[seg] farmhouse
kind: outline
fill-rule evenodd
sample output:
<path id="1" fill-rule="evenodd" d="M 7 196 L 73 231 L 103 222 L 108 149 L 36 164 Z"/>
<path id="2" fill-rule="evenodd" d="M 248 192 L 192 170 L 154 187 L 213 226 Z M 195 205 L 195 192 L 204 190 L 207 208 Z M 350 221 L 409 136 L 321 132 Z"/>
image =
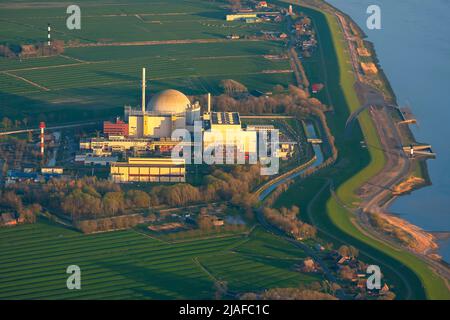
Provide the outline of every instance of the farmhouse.
<path id="1" fill-rule="evenodd" d="M 259 1 L 256 6 L 256 8 L 267 8 L 268 6 L 268 5 L 267 1 Z"/>
<path id="2" fill-rule="evenodd" d="M 17 225 L 17 221 L 15 218 L 13 213 L 4 213 L 0 214 L 0 226 L 12 226 Z"/>

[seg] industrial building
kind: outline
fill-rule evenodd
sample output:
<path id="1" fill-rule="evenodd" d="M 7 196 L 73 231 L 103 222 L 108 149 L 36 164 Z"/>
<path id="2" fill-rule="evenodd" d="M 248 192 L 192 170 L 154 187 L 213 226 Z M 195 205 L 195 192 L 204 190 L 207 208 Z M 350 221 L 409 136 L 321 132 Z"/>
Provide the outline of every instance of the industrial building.
<path id="1" fill-rule="evenodd" d="M 148 104 L 146 109 L 138 110 L 127 107 L 125 109 L 125 117 L 128 121 L 128 136 L 138 138 L 170 138 L 172 133 L 176 129 L 189 129 L 194 126 L 194 122 L 200 120 L 200 104 L 192 104 L 184 94 L 177 90 L 169 89 L 154 95 Z"/>
<path id="2" fill-rule="evenodd" d="M 185 182 L 185 159 L 157 158 L 129 158 L 127 162 L 116 162 L 111 164 L 110 173 L 112 181 L 120 183 L 133 182 Z"/>
<path id="3" fill-rule="evenodd" d="M 174 147 L 182 145 L 182 148 L 191 148 L 195 145 L 201 145 L 204 154 L 213 156 L 217 159 L 217 150 L 221 151 L 226 163 L 243 163 L 229 160 L 241 160 L 242 155 L 245 162 L 257 161 L 258 142 L 257 137 L 259 131 L 272 131 L 274 126 L 255 125 L 244 128 L 238 112 L 211 112 L 211 97 L 208 93 L 208 109 L 201 116 L 201 108 L 199 102 L 193 103 L 181 92 L 173 89 L 165 90 L 154 95 L 146 105 L 145 69 L 143 69 L 142 90 L 142 105 L 138 109 L 128 106 L 124 108 L 124 120 L 117 119 L 113 122 L 103 122 L 104 136 L 81 140 L 79 145 L 84 155 L 77 155 L 76 159 L 86 165 L 98 164 L 103 165 L 110 165 L 110 171 L 111 179 L 116 182 L 185 182 L 185 165 L 188 159 L 176 160 L 160 157 L 169 154 Z M 201 141 L 183 141 L 171 138 L 175 129 L 185 129 L 190 134 L 191 139 L 198 136 L 193 133 L 201 130 Z M 118 158 L 130 160 L 126 162 L 117 162 Z M 287 155 L 293 150 L 288 149 Z"/>
<path id="4" fill-rule="evenodd" d="M 143 68 L 142 77 L 142 94 L 141 109 L 133 109 L 129 106 L 125 107 L 124 115 L 128 123 L 128 136 L 136 138 L 170 138 L 172 133 L 176 129 L 184 129 L 192 127 L 195 121 L 200 121 L 200 106 L 198 103 L 192 104 L 184 94 L 179 91 L 171 89 L 165 90 L 153 96 L 146 106 L 146 75 L 145 68 Z"/>
<path id="5" fill-rule="evenodd" d="M 265 132 L 269 132 L 276 129 L 275 128 L 273 125 L 268 125 L 262 124 L 264 125 L 247 125 L 246 130 L 248 131 Z"/>
<path id="6" fill-rule="evenodd" d="M 208 150 L 220 147 L 225 155 L 226 149 L 235 151 L 236 152 L 244 153 L 248 157 L 251 153 L 256 155 L 257 149 L 257 132 L 243 130 L 240 119 L 239 113 L 235 112 L 212 112 L 203 114 L 203 149 Z"/>
<path id="7" fill-rule="evenodd" d="M 129 129 L 128 124 L 118 118 L 117 118 L 115 122 L 105 121 L 103 124 L 103 133 L 108 137 L 119 136 L 128 137 L 129 133 Z"/>
<path id="8" fill-rule="evenodd" d="M 124 121 L 117 119 L 115 123 L 106 121 L 103 125 L 104 136 L 80 140 L 80 149 L 95 156 L 110 156 L 114 153 L 131 151 L 146 152 L 168 152 L 181 142 L 170 137 L 175 129 L 185 129 L 189 132 L 193 132 L 195 123 L 203 123 L 203 147 L 207 147 L 214 143 L 223 143 L 225 147 L 233 144 L 237 150 L 247 153 L 256 152 L 256 132 L 248 132 L 242 129 L 239 114 L 235 112 L 211 112 L 210 94 L 208 97 L 208 111 L 201 117 L 201 108 L 198 102 L 192 104 L 188 97 L 179 91 L 171 89 L 165 90 L 154 95 L 146 105 L 146 92 L 145 67 L 142 74 L 142 105 L 138 110 L 127 105 L 124 109 Z M 223 136 L 230 135 L 227 139 L 215 139 L 219 134 Z M 188 142 L 184 146 L 191 146 Z"/>

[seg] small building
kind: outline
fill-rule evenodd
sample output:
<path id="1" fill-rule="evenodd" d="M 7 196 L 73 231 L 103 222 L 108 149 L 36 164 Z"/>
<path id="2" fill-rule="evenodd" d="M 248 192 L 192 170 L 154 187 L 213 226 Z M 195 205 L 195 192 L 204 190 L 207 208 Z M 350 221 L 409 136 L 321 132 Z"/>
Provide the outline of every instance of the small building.
<path id="1" fill-rule="evenodd" d="M 314 245 L 315 250 L 318 251 L 323 251 L 326 249 L 319 243 L 318 243 Z"/>
<path id="2" fill-rule="evenodd" d="M 390 289 L 388 285 L 387 284 L 386 282 L 381 289 L 380 292 L 383 294 L 387 292 L 389 292 Z"/>
<path id="3" fill-rule="evenodd" d="M 268 6 L 268 5 L 267 1 L 259 1 L 256 6 L 256 8 L 260 9 L 261 8 L 267 8 Z"/>
<path id="4" fill-rule="evenodd" d="M 109 121 L 107 121 L 103 122 L 103 133 L 107 136 L 120 136 L 127 137 L 129 134 L 129 128 L 128 124 L 121 120 L 117 118 L 115 122 L 114 123 Z"/>
<path id="5" fill-rule="evenodd" d="M 216 226 L 223 226 L 224 224 L 224 220 L 220 218 L 215 218 L 217 219 L 213 219 L 213 225 Z"/>
<path id="6" fill-rule="evenodd" d="M 235 34 L 230 34 L 232 35 L 228 35 L 227 38 L 228 39 L 232 40 L 236 40 L 240 39 L 240 36 Z"/>
<path id="7" fill-rule="evenodd" d="M 36 57 L 38 54 L 38 50 L 37 46 L 30 44 L 22 44 L 20 50 L 21 48 L 19 56 L 22 58 Z"/>
<path id="8" fill-rule="evenodd" d="M 346 264 L 349 259 L 350 261 L 350 257 L 345 256 L 341 256 L 337 262 L 337 264 L 341 265 Z"/>
<path id="9" fill-rule="evenodd" d="M 112 181 L 120 183 L 135 182 L 185 182 L 185 159 L 157 158 L 129 158 L 127 162 L 112 162 L 110 170 L 110 174 Z"/>
<path id="10" fill-rule="evenodd" d="M 307 258 L 303 261 L 303 265 L 301 269 L 302 272 L 306 272 L 308 273 L 313 272 L 317 272 L 317 269 L 315 261 L 311 258 Z"/>
<path id="11" fill-rule="evenodd" d="M 226 17 L 226 21 L 239 21 L 244 20 L 248 18 L 252 18 L 256 19 L 257 17 L 257 13 L 253 12 L 248 12 L 250 13 L 241 13 L 227 14 Z"/>
<path id="12" fill-rule="evenodd" d="M 223 219 L 216 217 L 218 216 L 206 214 L 198 218 L 204 219 L 209 222 L 209 224 L 216 227 L 223 226 L 225 223 Z"/>
<path id="13" fill-rule="evenodd" d="M 262 22 L 262 19 L 257 17 L 255 18 L 246 18 L 245 21 L 247 23 L 257 23 Z"/>
<path id="14" fill-rule="evenodd" d="M 117 161 L 119 157 L 115 156 L 93 156 L 89 155 L 84 157 L 84 165 L 91 165 L 96 166 L 94 165 L 106 166 L 110 165 L 112 163 Z"/>
<path id="15" fill-rule="evenodd" d="M 313 94 L 320 92 L 324 87 L 324 85 L 320 83 L 314 83 L 314 85 L 313 83 L 311 87 L 312 89 L 312 93 L 315 93 Z"/>
<path id="16" fill-rule="evenodd" d="M 280 15 L 278 15 L 274 18 L 274 22 L 281 22 L 283 19 L 284 18 Z"/>
<path id="17" fill-rule="evenodd" d="M 367 280 L 359 278 L 356 282 L 357 283 L 356 286 L 358 289 L 365 290 L 367 287 Z"/>
<path id="18" fill-rule="evenodd" d="M 265 132 L 269 132 L 275 130 L 275 127 L 272 125 L 247 125 L 246 130 L 249 131 Z"/>
<path id="19" fill-rule="evenodd" d="M 85 160 L 87 155 L 85 154 L 76 154 L 75 157 L 74 161 L 80 163 L 84 163 Z"/>
<path id="20" fill-rule="evenodd" d="M 6 184 L 9 184 L 17 182 L 24 182 L 28 181 L 29 182 L 39 182 L 41 177 L 40 177 L 38 173 L 34 172 L 31 172 L 27 173 L 15 170 L 9 170 L 7 171 L 6 180 Z"/>
<path id="21" fill-rule="evenodd" d="M 364 73 L 364 74 L 369 75 L 373 75 L 378 73 L 378 70 L 375 64 L 372 62 L 367 63 L 361 62 L 361 67 Z"/>
<path id="22" fill-rule="evenodd" d="M 0 216 L 0 225 L 7 226 L 12 226 L 17 225 L 17 218 L 16 220 L 13 213 L 1 213 Z"/>
<path id="23" fill-rule="evenodd" d="M 287 39 L 288 37 L 289 36 L 285 33 L 281 33 L 279 36 L 280 39 Z"/>
<path id="24" fill-rule="evenodd" d="M 41 169 L 41 173 L 44 174 L 55 174 L 59 175 L 63 174 L 64 169 L 60 167 L 42 167 Z"/>
<path id="25" fill-rule="evenodd" d="M 358 47 L 357 50 L 359 56 L 366 57 L 370 57 L 371 55 L 367 48 L 363 47 Z"/>

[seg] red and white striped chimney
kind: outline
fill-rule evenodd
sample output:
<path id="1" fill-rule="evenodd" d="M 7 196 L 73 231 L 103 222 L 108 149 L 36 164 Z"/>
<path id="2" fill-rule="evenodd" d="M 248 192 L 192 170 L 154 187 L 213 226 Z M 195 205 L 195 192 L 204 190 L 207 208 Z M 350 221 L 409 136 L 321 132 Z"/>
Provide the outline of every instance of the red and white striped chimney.
<path id="1" fill-rule="evenodd" d="M 50 46 L 51 44 L 51 28 L 50 23 L 48 23 L 47 34 L 47 45 Z"/>
<path id="2" fill-rule="evenodd" d="M 42 158 L 44 155 L 44 141 L 45 139 L 44 130 L 46 127 L 45 122 L 40 122 L 39 129 L 40 127 L 40 154 Z"/>

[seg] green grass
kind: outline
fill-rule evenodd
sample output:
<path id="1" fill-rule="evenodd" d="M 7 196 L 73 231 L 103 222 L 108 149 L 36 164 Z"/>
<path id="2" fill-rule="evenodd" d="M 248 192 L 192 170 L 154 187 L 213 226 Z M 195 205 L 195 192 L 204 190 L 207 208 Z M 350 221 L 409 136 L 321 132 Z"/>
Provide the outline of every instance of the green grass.
<path id="1" fill-rule="evenodd" d="M 291 69 L 287 60 L 273 61 L 263 58 L 268 54 L 280 54 L 285 50 L 283 41 L 228 41 L 223 43 L 98 47 L 65 48 L 64 56 L 43 58 L 19 59 L 0 58 L 0 118 L 7 116 L 13 120 L 28 117 L 32 126 L 42 119 L 49 123 L 72 122 L 91 118 L 108 117 L 122 113 L 122 106 L 127 104 L 136 106 L 139 102 L 140 69 L 145 66 L 148 70 L 150 93 L 169 88 L 179 89 L 187 94 L 220 93 L 219 82 L 225 78 L 231 78 L 243 83 L 251 90 L 270 91 L 277 83 L 286 86 L 294 80 L 292 73 L 260 74 L 265 70 Z M 119 42 L 200 39 L 215 39 L 224 40 L 227 35 L 234 33 L 242 36 L 255 35 L 261 30 L 281 30 L 284 25 L 272 23 L 248 24 L 240 22 L 225 22 L 226 11 L 222 3 L 197 0 L 187 1 L 147 1 L 132 0 L 126 3 L 81 1 L 77 3 L 82 11 L 82 30 L 68 30 L 65 25 L 66 7 L 56 2 L 43 2 L 30 6 L 25 3 L 13 5 L 0 1 L 2 28 L 0 32 L 0 43 L 20 44 L 46 41 L 47 22 L 52 23 L 53 39 L 83 43 L 92 42 Z M 48 91 L 2 73 L 7 71 L 45 87 Z"/>
<path id="2" fill-rule="evenodd" d="M 16 70 L 30 68 L 36 68 L 52 66 L 57 65 L 63 65 L 77 63 L 75 60 L 68 58 L 60 56 L 52 56 L 50 57 L 41 57 L 25 59 L 12 59 L 8 58 L 0 57 L 0 71 Z"/>
<path id="3" fill-rule="evenodd" d="M 292 266 L 297 259 L 305 255 L 302 251 L 281 240 L 260 230 L 256 230 L 248 238 L 243 235 L 233 235 L 220 237 L 200 238 L 174 243 L 168 243 L 143 235 L 131 230 L 90 235 L 86 235 L 53 224 L 45 220 L 40 220 L 37 224 L 0 229 L 0 249 L 2 253 L 0 264 L 0 299 L 189 299 L 203 299 L 212 298 L 214 293 L 213 278 L 221 278 L 231 270 L 237 275 L 229 280 L 232 290 L 257 290 L 263 287 L 271 287 L 280 284 L 297 285 L 301 282 L 310 282 L 316 278 L 291 271 Z M 70 265 L 78 265 L 81 269 L 81 290 L 67 290 L 66 285 L 66 268 Z M 238 280 L 246 277 L 243 265 L 249 270 L 257 270 L 259 277 L 248 278 L 245 283 Z M 204 262 L 207 266 L 211 266 L 210 274 L 200 267 L 197 261 Z M 284 261 L 278 261 L 279 255 L 283 252 L 290 257 Z M 263 252 L 260 248 L 262 241 L 269 251 Z M 271 252 L 273 257 L 258 257 Z M 223 260 L 210 259 L 216 256 Z M 240 250 L 244 253 L 232 253 Z M 220 260 L 224 264 L 215 264 Z"/>
<path id="4" fill-rule="evenodd" d="M 70 88 L 78 88 L 100 86 L 106 86 L 123 83 L 139 83 L 140 77 L 140 71 L 143 66 L 149 68 L 150 73 L 148 79 L 150 83 L 155 80 L 196 77 L 219 76 L 223 78 L 253 74 L 258 74 L 265 70 L 290 69 L 288 60 L 274 61 L 259 57 L 245 58 L 247 57 L 218 57 L 201 59 L 145 58 L 126 59 L 100 62 L 89 64 L 75 64 L 56 68 L 19 71 L 10 72 L 46 87 L 51 90 L 58 90 Z"/>
<path id="5" fill-rule="evenodd" d="M 338 197 L 348 206 L 353 206 L 358 199 L 353 192 L 383 167 L 385 161 L 375 129 L 367 112 L 362 113 L 358 118 L 359 128 L 354 128 L 351 137 L 344 136 L 344 126 L 348 115 L 360 106 L 353 87 L 354 80 L 347 50 L 344 46 L 343 37 L 336 20 L 332 16 L 310 9 L 302 8 L 308 15 L 312 16 L 320 38 L 322 56 L 317 56 L 311 59 L 312 66 L 306 59 L 304 64 L 309 76 L 313 70 L 319 70 L 319 76 L 330 94 L 323 93 L 323 99 L 334 106 L 334 113 L 327 117 L 336 141 L 339 152 L 339 159 L 334 167 L 325 170 L 316 177 L 297 183 L 285 194 L 279 198 L 277 205 L 285 205 L 300 204 L 303 218 L 319 227 L 322 237 L 339 245 L 343 243 L 352 244 L 360 249 L 364 260 L 381 265 L 383 274 L 388 278 L 399 298 L 427 299 L 448 299 L 450 294 L 444 281 L 423 261 L 405 250 L 398 250 L 363 233 L 355 227 L 354 216 L 346 209 L 342 208 L 327 188 L 319 192 L 327 179 L 332 179 Z M 307 203 L 318 194 L 311 208 L 312 216 L 306 215 Z M 358 143 L 364 138 L 369 149 L 363 149 Z M 327 97 L 332 97 L 331 102 Z"/>
<path id="6" fill-rule="evenodd" d="M 64 54 L 68 56 L 86 61 L 93 61 L 115 60 L 139 58 L 153 58 L 164 57 L 168 58 L 181 59 L 223 56 L 256 56 L 264 54 L 279 54 L 283 52 L 284 48 L 282 43 L 277 41 L 229 41 L 231 42 L 208 43 L 172 44 L 166 44 L 143 46 L 126 46 L 114 47 L 113 50 L 102 47 L 93 47 L 67 48 Z"/>
<path id="7" fill-rule="evenodd" d="M 7 116 L 14 119 L 22 119 L 25 115 L 30 119 L 46 119 L 49 123 L 62 122 L 69 122 L 96 117 L 109 117 L 115 114 L 121 114 L 124 104 L 137 105 L 140 100 L 140 69 L 144 66 L 148 68 L 148 95 L 169 88 L 177 89 L 187 94 L 221 93 L 219 86 L 221 79 L 230 78 L 243 83 L 251 90 L 270 91 L 277 83 L 286 86 L 293 81 L 293 73 L 261 74 L 265 70 L 290 70 L 288 60 L 269 60 L 263 57 L 264 54 L 277 54 L 282 52 L 283 48 L 279 42 L 238 42 L 228 43 L 229 47 L 222 43 L 212 44 L 168 45 L 141 47 L 88 48 L 72 49 L 66 55 L 87 62 L 81 63 L 69 58 L 56 58 L 23 60 L 23 65 L 15 60 L 10 69 L 4 61 L 0 59 L 0 69 L 9 70 L 12 75 L 0 74 L 0 117 Z M 51 90 L 45 91 L 11 75 L 19 76 Z M 42 66 L 38 68 L 40 61 Z"/>
<path id="8" fill-rule="evenodd" d="M 0 32 L 0 40 L 7 42 L 46 40 L 47 23 L 51 23 L 55 37 L 64 40 L 77 40 L 81 42 L 106 41 L 155 40 L 166 39 L 186 35 L 204 38 L 212 37 L 220 29 L 206 26 L 202 28 L 198 22 L 223 19 L 223 14 L 217 4 L 201 1 L 185 1 L 169 0 L 167 1 L 149 1 L 144 3 L 140 1 L 129 1 L 125 3 L 81 1 L 76 3 L 80 6 L 82 17 L 82 23 L 81 30 L 67 30 L 66 25 L 66 6 L 55 3 L 44 2 L 34 8 L 29 6 L 24 7 L 3 5 L 0 15 L 2 22 L 2 28 Z M 191 21 L 178 21 L 178 25 L 173 25 L 172 20 L 181 20 L 175 15 L 165 15 L 169 13 L 181 14 Z M 163 25 L 152 23 L 152 21 L 161 21 Z"/>
<path id="9" fill-rule="evenodd" d="M 319 281 L 323 278 L 319 275 L 309 275 L 300 273 L 294 270 L 294 265 L 299 264 L 306 255 L 291 244 L 284 240 L 267 233 L 260 229 L 256 229 L 249 240 L 241 244 L 232 251 L 200 258 L 200 263 L 217 278 L 228 283 L 229 289 L 242 292 L 256 290 L 261 291 L 273 287 L 297 287 L 301 284 Z"/>

